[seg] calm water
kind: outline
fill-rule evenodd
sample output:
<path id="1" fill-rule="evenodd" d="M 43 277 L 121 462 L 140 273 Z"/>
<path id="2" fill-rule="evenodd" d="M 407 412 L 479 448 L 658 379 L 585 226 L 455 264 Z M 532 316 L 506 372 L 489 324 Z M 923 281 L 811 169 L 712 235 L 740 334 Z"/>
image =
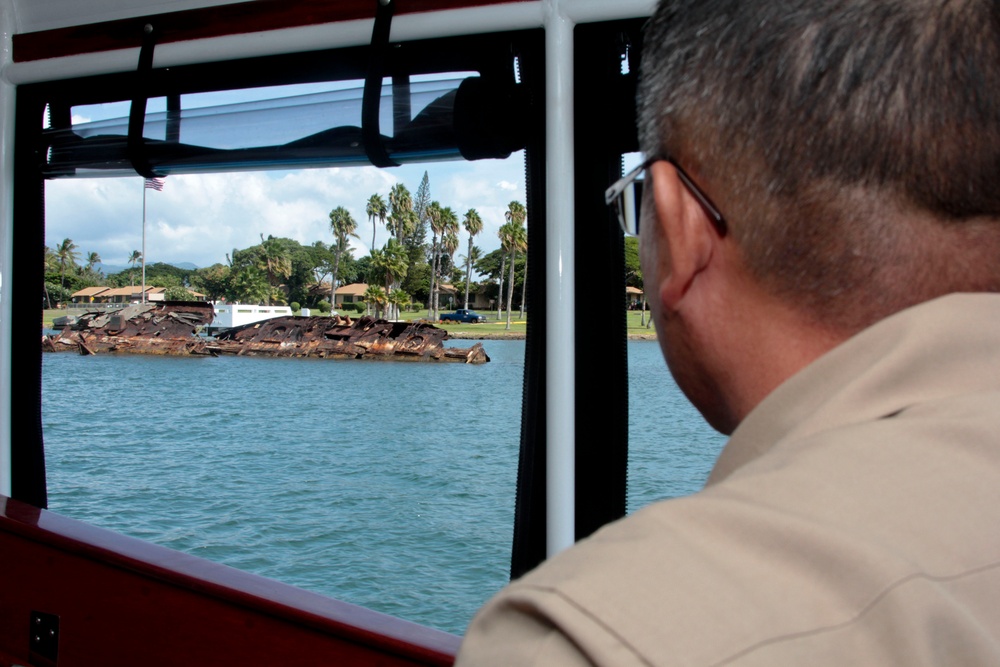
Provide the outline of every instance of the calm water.
<path id="1" fill-rule="evenodd" d="M 461 634 L 479 605 L 507 582 L 516 476 L 524 345 L 523 341 L 485 341 L 492 362 L 483 366 L 326 360 L 43 355 L 43 412 L 51 509 L 71 517 L 444 630 Z M 702 423 L 673 385 L 654 342 L 629 343 L 632 419 L 629 506 L 633 510 L 656 499 L 689 493 L 700 488 L 724 440 Z"/>

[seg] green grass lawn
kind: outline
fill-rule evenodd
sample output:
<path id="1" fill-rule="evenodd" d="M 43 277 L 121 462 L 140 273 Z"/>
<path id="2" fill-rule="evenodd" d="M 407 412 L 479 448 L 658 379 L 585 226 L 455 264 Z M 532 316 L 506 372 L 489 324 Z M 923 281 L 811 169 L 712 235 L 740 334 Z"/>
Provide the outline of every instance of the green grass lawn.
<path id="1" fill-rule="evenodd" d="M 527 316 L 520 319 L 518 310 L 513 312 L 510 329 L 506 329 L 506 315 L 502 321 L 496 321 L 496 311 L 490 312 L 478 311 L 489 319 L 486 323 L 476 324 L 454 323 L 438 324 L 438 326 L 456 334 L 471 335 L 518 335 L 523 336 L 526 332 L 526 324 Z M 628 335 L 646 335 L 651 336 L 655 334 L 655 329 L 647 327 L 641 324 L 640 311 L 629 311 L 627 315 Z M 67 310 L 52 309 L 54 310 L 43 310 L 43 328 L 51 328 L 53 319 L 66 314 Z M 402 319 L 409 321 L 428 318 L 427 310 L 402 313 Z M 647 311 L 646 320 L 650 317 Z"/>
<path id="2" fill-rule="evenodd" d="M 52 328 L 53 319 L 67 313 L 67 310 L 57 309 L 43 309 L 43 320 L 42 324 L 43 328 Z"/>

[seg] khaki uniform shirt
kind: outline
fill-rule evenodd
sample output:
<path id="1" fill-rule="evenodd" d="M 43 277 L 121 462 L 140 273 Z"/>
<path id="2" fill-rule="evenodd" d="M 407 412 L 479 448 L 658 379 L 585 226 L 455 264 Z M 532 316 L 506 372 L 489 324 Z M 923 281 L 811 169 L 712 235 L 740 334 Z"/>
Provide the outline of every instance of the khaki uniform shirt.
<path id="1" fill-rule="evenodd" d="M 468 631 L 457 661 L 461 665 L 948 665 L 1000 665 L 1000 295 L 951 295 L 893 315 L 829 352 L 775 390 L 740 425 L 723 451 L 704 490 L 689 497 L 659 502 L 606 527 L 504 589 L 481 610 Z"/>

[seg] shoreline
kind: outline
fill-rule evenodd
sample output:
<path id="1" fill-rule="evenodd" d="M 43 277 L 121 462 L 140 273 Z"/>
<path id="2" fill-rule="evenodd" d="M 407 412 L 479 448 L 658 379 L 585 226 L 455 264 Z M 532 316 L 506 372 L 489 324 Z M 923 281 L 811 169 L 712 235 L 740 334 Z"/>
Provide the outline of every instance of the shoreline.
<path id="1" fill-rule="evenodd" d="M 462 332 L 455 331 L 448 334 L 449 339 L 462 340 L 524 340 L 527 334 L 520 332 L 501 332 L 481 333 L 461 331 Z M 627 340 L 639 340 L 656 341 L 656 333 L 643 334 L 630 333 L 627 336 Z"/>

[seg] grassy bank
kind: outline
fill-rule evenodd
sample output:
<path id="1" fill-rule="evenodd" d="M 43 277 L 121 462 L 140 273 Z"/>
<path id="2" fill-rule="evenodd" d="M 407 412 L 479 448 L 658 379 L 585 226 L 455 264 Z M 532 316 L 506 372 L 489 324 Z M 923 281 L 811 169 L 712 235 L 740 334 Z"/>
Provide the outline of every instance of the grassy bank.
<path id="1" fill-rule="evenodd" d="M 456 338 L 523 338 L 527 328 L 527 317 L 518 319 L 516 311 L 512 317 L 510 330 L 506 329 L 506 318 L 496 322 L 496 313 L 481 312 L 490 320 L 485 323 L 479 324 L 449 323 L 436 325 L 447 330 L 449 334 Z M 629 311 L 627 315 L 627 332 L 630 338 L 655 338 L 655 330 L 641 324 L 641 314 L 637 311 Z M 43 328 L 52 328 L 52 319 L 67 314 L 68 310 L 43 310 Z M 428 318 L 428 310 L 402 313 L 402 319 L 409 321 Z M 610 312 L 595 314 L 596 321 L 609 317 Z"/>

